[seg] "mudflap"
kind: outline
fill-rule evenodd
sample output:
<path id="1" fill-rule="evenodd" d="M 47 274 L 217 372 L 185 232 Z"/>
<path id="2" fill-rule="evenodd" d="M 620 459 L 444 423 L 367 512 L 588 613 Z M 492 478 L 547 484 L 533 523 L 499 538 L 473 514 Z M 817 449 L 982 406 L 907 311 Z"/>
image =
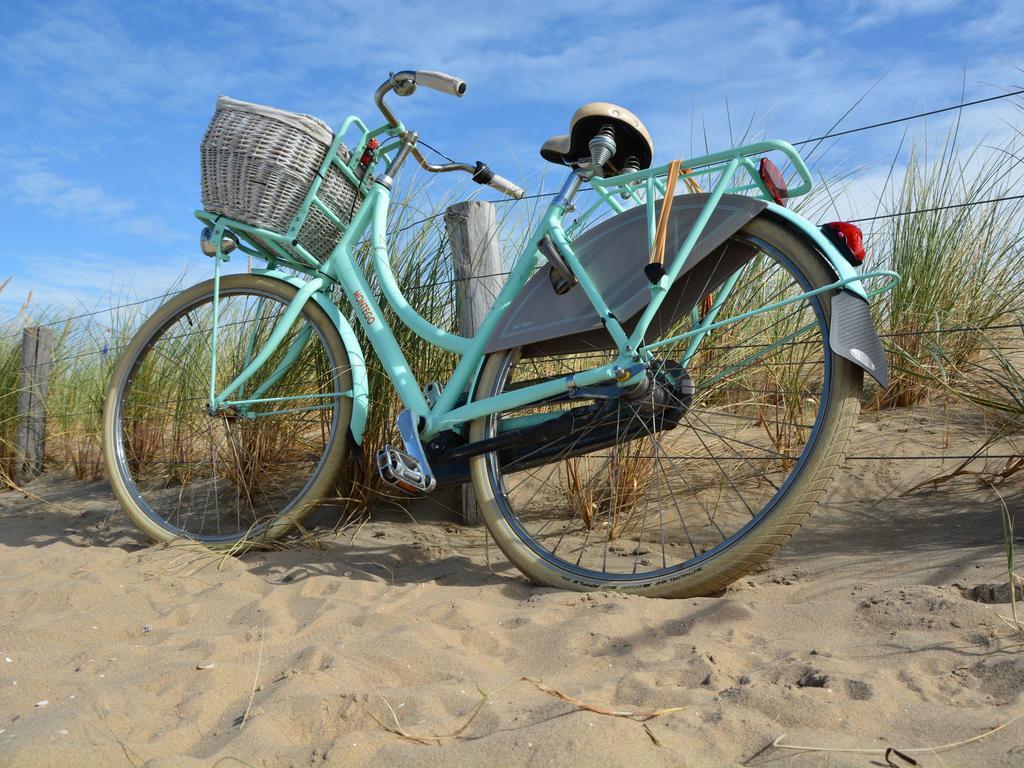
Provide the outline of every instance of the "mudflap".
<path id="1" fill-rule="evenodd" d="M 831 324 L 829 336 L 830 347 L 834 353 L 852 362 L 863 369 L 876 380 L 882 388 L 888 387 L 888 372 L 885 352 L 872 320 L 868 303 L 860 297 L 846 290 L 842 290 L 833 295 L 831 301 Z"/>

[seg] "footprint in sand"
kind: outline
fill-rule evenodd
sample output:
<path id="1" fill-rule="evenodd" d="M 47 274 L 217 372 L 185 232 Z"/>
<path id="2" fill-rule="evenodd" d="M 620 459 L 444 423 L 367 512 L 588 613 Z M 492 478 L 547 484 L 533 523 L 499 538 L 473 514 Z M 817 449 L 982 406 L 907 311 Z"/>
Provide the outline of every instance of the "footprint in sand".
<path id="1" fill-rule="evenodd" d="M 1008 582 L 1000 583 L 986 583 L 977 585 L 971 588 L 963 588 L 963 596 L 967 599 L 986 604 L 1011 603 L 1011 590 Z M 1014 589 L 1013 599 L 1018 600 L 1024 600 L 1024 586 L 1016 584 Z"/>
<path id="2" fill-rule="evenodd" d="M 851 699 L 862 701 L 870 700 L 873 696 L 873 689 L 869 684 L 861 680 L 851 679 L 846 679 L 844 682 L 844 687 L 847 694 Z"/>
<path id="3" fill-rule="evenodd" d="M 1016 658 L 990 660 L 986 659 L 979 661 L 969 668 L 968 684 L 1000 704 L 1008 704 L 1016 700 L 1024 689 L 1024 659 Z"/>

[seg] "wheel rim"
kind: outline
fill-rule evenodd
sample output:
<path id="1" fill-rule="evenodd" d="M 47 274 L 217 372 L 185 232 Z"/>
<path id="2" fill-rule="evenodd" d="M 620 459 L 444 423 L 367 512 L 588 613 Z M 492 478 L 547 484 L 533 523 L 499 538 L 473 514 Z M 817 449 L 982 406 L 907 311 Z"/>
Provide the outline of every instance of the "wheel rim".
<path id="1" fill-rule="evenodd" d="M 115 455 L 120 476 L 132 500 L 147 517 L 172 534 L 214 544 L 261 537 L 274 521 L 295 513 L 322 470 L 340 425 L 341 398 L 314 397 L 345 390 L 345 373 L 318 325 L 303 310 L 277 350 L 245 385 L 250 397 L 258 385 L 272 376 L 290 349 L 297 348 L 296 360 L 260 397 L 289 399 L 252 405 L 256 418 L 234 417 L 227 413 L 212 415 L 208 413 L 212 309 L 212 291 L 191 301 L 145 339 L 122 383 L 114 414 Z M 245 366 L 272 331 L 289 302 L 277 293 L 251 288 L 227 288 L 222 285 L 219 305 L 217 387 L 220 392 Z"/>
<path id="2" fill-rule="evenodd" d="M 814 449 L 827 408 L 832 369 L 824 311 L 817 296 L 773 312 L 774 317 L 741 321 L 703 343 L 689 370 L 696 386 L 693 404 L 676 429 L 656 433 L 590 454 L 518 473 L 494 452 L 485 457 L 486 476 L 501 518 L 536 556 L 574 577 L 593 582 L 655 581 L 697 568 L 742 540 L 776 508 L 805 468 Z M 810 283 L 782 252 L 760 239 L 742 235 L 734 240 L 756 248 L 759 254 L 746 268 L 747 285 L 765 288 L 744 299 L 762 306 L 810 289 Z M 725 378 L 721 373 L 763 347 L 758 338 L 783 338 L 810 323 L 812 328 L 755 361 L 762 370 L 760 376 L 751 376 L 750 365 Z M 519 361 L 509 354 L 495 378 L 493 395 L 514 384 Z M 609 358 L 588 354 L 571 361 L 565 373 L 597 365 Z M 761 471 L 761 484 L 772 492 L 753 499 L 748 488 L 757 475 Z M 746 309 L 735 300 L 732 312 L 726 304 L 719 320 Z M 747 382 L 744 399 L 730 398 L 744 378 Z M 485 436 L 496 434 L 498 416 L 490 417 Z M 751 386 L 760 379 L 761 384 L 775 380 L 779 390 Z M 815 367 L 819 372 L 800 385 L 801 374 Z M 551 361 L 537 358 L 530 364 L 533 372 Z M 732 296 L 745 291 L 742 277 Z M 665 469 L 677 465 L 689 469 L 672 473 Z M 786 274 L 788 285 L 780 288 L 780 274 Z M 732 500 L 731 509 L 723 509 L 722 500 Z M 786 465 L 784 474 L 771 465 Z M 788 410 L 791 419 L 777 418 Z"/>

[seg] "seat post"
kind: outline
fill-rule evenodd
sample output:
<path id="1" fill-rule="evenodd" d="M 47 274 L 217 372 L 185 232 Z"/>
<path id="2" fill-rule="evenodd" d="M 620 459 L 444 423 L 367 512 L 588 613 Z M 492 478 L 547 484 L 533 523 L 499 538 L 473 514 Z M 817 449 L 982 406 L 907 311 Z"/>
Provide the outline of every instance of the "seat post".
<path id="1" fill-rule="evenodd" d="M 553 205 L 556 205 L 568 210 L 572 207 L 572 201 L 577 194 L 587 172 L 574 168 L 569 173 L 564 182 L 562 187 L 552 202 Z"/>

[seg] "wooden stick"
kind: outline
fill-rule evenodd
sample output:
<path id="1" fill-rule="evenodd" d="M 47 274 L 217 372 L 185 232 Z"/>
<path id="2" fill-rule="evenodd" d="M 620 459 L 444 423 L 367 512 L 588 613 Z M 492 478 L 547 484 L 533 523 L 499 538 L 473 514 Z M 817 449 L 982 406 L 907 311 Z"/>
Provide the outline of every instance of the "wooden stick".
<path id="1" fill-rule="evenodd" d="M 664 255 L 667 239 L 667 231 L 674 195 L 676 183 L 679 177 L 680 163 L 677 159 L 669 164 L 666 180 L 666 188 L 657 225 L 655 239 L 649 259 L 649 263 L 664 264 Z"/>
<path id="2" fill-rule="evenodd" d="M 33 327 L 24 329 L 22 341 L 16 428 L 14 446 L 15 460 L 12 479 L 16 485 L 24 485 L 42 472 L 45 447 L 46 415 L 46 405 L 52 361 L 53 329 L 43 327 Z"/>
<path id="3" fill-rule="evenodd" d="M 474 337 L 504 283 L 502 258 L 499 243 L 495 208 L 492 204 L 480 201 L 463 201 L 450 206 L 445 213 L 445 223 L 451 245 L 456 284 L 456 309 L 460 336 Z M 462 518 L 466 524 L 479 524 L 482 520 L 472 486 L 467 484 L 462 489 Z"/>
<path id="4" fill-rule="evenodd" d="M 1024 711 L 1004 723 L 976 736 L 963 740 L 932 747 L 900 748 L 899 751 L 905 753 L 931 753 L 951 750 L 983 739 L 992 735 L 1024 717 Z M 794 745 L 781 743 L 786 734 L 782 734 L 773 741 L 771 746 L 776 748 L 803 751 L 847 753 L 876 754 L 885 754 L 887 748 L 842 748 Z"/>

